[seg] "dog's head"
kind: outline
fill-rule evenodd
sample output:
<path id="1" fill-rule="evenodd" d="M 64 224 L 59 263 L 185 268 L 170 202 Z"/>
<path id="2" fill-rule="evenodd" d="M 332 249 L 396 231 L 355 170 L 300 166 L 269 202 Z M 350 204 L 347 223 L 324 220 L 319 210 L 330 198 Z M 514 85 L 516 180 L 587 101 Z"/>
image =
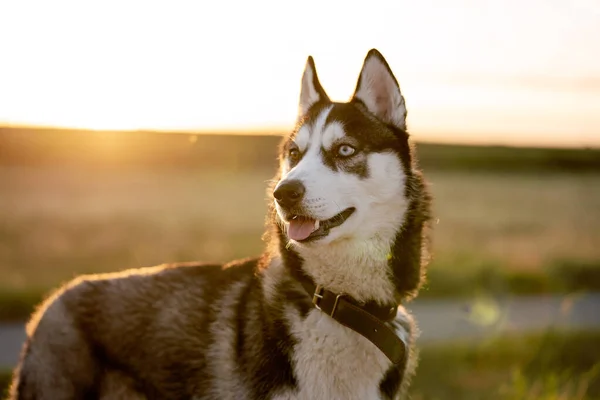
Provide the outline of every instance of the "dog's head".
<path id="1" fill-rule="evenodd" d="M 285 228 L 287 239 L 295 245 L 302 247 L 316 247 L 354 239 L 363 241 L 373 238 L 393 240 L 402 223 L 409 204 L 407 185 L 411 169 L 411 154 L 406 131 L 406 106 L 398 84 L 384 57 L 376 50 L 371 50 L 366 56 L 353 97 L 346 103 L 337 103 L 330 100 L 319 82 L 313 59 L 309 56 L 302 79 L 297 129 L 283 142 L 280 160 L 280 178 L 274 188 L 273 195 L 278 218 Z"/>

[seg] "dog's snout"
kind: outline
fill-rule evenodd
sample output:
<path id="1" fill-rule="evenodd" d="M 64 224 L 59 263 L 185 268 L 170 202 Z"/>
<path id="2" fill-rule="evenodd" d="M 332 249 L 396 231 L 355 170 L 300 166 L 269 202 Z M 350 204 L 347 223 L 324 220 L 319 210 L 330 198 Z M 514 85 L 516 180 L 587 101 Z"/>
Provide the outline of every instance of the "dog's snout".
<path id="1" fill-rule="evenodd" d="M 298 180 L 292 180 L 290 181 L 284 182 L 279 185 L 278 186 L 273 193 L 276 200 L 280 205 L 287 208 L 292 207 L 296 205 L 303 199 L 305 192 L 305 188 L 303 184 Z"/>

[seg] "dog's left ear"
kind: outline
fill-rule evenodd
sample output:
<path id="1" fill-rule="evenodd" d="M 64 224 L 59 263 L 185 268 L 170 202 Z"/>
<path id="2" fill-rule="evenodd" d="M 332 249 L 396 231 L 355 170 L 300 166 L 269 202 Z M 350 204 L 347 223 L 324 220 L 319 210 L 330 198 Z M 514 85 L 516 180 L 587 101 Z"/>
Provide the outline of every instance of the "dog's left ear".
<path id="1" fill-rule="evenodd" d="M 373 49 L 368 52 L 363 65 L 354 94 L 351 101 L 359 101 L 363 103 L 367 109 L 385 123 L 391 124 L 403 130 L 406 130 L 406 116 L 407 112 L 404 99 L 401 93 L 400 88 L 387 62 L 378 50 Z"/>

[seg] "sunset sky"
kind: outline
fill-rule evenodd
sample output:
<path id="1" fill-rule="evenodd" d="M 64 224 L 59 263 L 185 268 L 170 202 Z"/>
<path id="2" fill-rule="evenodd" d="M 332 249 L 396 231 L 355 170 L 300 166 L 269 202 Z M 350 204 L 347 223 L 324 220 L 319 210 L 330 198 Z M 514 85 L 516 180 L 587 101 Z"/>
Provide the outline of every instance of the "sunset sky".
<path id="1" fill-rule="evenodd" d="M 333 100 L 346 100 L 352 94 L 364 56 L 374 46 L 384 54 L 398 79 L 407 102 L 409 131 L 419 140 L 482 143 L 588 146 L 600 146 L 600 0 L 559 0 L 353 1 L 344 0 L 318 1 L 111 1 L 0 0 L 0 123 L 112 129 L 224 130 L 282 131 L 294 125 L 301 75 L 307 56 L 312 53 L 323 86 Z"/>

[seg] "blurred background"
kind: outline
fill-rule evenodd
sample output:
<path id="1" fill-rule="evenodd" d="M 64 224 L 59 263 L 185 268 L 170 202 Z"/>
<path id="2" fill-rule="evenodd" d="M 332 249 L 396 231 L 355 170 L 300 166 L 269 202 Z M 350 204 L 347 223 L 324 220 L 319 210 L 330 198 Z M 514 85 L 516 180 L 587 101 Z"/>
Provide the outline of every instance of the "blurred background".
<path id="1" fill-rule="evenodd" d="M 307 55 L 313 55 L 321 82 L 332 100 L 345 101 L 352 95 L 364 56 L 374 46 L 384 54 L 399 82 L 407 102 L 409 129 L 434 196 L 433 256 L 427 282 L 416 301 L 407 305 L 421 322 L 421 362 L 411 390 L 414 399 L 600 399 L 600 3 L 594 0 L 456 1 L 268 2 L 117 1 L 85 2 L 49 0 L 0 2 L 0 372 L 0 381 L 5 385 L 23 339 L 23 321 L 48 291 L 77 275 L 188 260 L 222 261 L 261 254 L 267 182 L 275 173 L 277 144 L 295 123 L 301 76 Z"/>

